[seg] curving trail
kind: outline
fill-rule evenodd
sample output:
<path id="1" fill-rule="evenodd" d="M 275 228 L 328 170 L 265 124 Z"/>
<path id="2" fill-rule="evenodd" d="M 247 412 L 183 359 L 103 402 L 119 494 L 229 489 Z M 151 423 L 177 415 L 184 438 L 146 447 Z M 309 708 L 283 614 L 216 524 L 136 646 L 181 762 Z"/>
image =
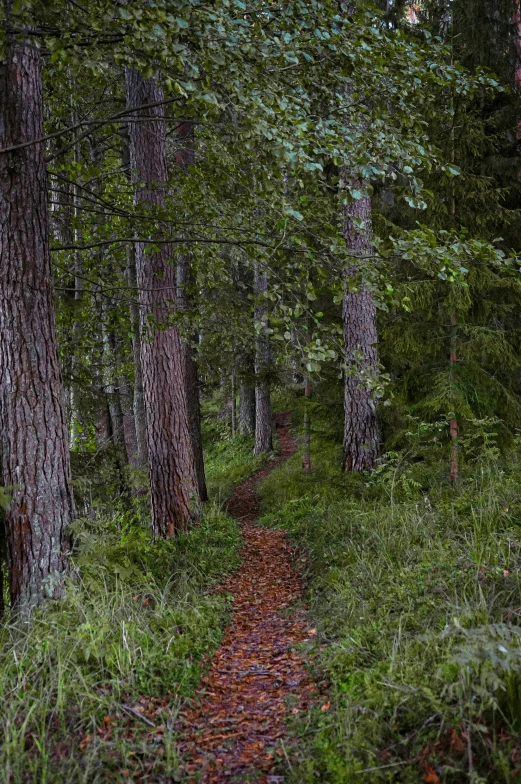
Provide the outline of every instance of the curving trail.
<path id="1" fill-rule="evenodd" d="M 302 598 L 302 581 L 292 562 L 292 549 L 283 532 L 259 528 L 254 523 L 258 513 L 259 501 L 255 488 L 258 481 L 295 452 L 296 447 L 289 431 L 289 413 L 276 414 L 275 422 L 280 441 L 280 456 L 236 488 L 228 507 L 229 513 L 241 521 L 244 546 L 240 569 L 229 578 L 221 589 L 233 595 L 233 618 L 201 684 L 199 695 L 183 716 L 181 731 L 185 738 L 178 749 L 188 761 L 184 766 L 190 782 L 201 781 L 205 784 L 218 784 L 244 781 L 246 777 L 261 784 L 276 784 L 283 781 L 281 776 L 271 774 L 277 755 L 284 755 L 280 742 L 284 735 L 284 720 L 290 712 L 297 713 L 306 708 L 315 689 L 294 646 L 310 636 L 302 609 L 289 613 L 288 608 Z"/>

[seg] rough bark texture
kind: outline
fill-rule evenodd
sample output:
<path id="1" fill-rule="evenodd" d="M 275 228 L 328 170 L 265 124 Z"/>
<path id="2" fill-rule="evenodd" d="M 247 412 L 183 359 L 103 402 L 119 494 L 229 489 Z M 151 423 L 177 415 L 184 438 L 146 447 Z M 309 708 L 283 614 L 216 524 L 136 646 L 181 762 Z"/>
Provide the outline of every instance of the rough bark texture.
<path id="1" fill-rule="evenodd" d="M 63 531 L 75 516 L 70 477 L 68 438 L 56 339 L 54 299 L 50 258 L 46 175 L 43 144 L 34 144 L 0 156 L 0 426 L 3 484 L 13 488 L 11 506 L 6 515 L 6 527 L 11 603 L 16 607 L 29 607 L 39 603 L 46 596 L 60 596 L 68 566 L 67 552 L 71 543 Z M 4 63 L 0 63 L 0 148 L 43 137 L 41 62 L 39 50 L 28 43 L 8 41 Z"/>
<path id="2" fill-rule="evenodd" d="M 170 537 L 179 529 L 185 529 L 199 518 L 199 493 L 189 423 L 184 378 L 183 352 L 178 328 L 171 321 L 175 308 L 176 286 L 176 268 L 172 261 L 172 248 L 163 243 L 159 251 L 145 254 L 144 243 L 136 242 L 136 268 L 142 333 L 141 344 L 141 360 L 147 428 L 147 436 L 153 529 L 156 536 Z M 165 108 L 160 105 L 129 114 L 131 163 L 136 189 L 136 201 L 142 205 L 159 206 L 164 205 L 167 176 L 166 135 L 165 122 L 160 119 Z M 126 69 L 127 97 L 129 107 L 160 102 L 164 93 L 154 78 L 145 79 L 134 69 Z"/>
<path id="3" fill-rule="evenodd" d="M 308 377 L 305 378 L 305 403 L 303 427 L 303 458 L 302 463 L 304 472 L 310 472 L 311 470 L 310 441 L 311 435 L 311 429 L 309 405 L 312 392 L 311 383 Z"/>
<path id="4" fill-rule="evenodd" d="M 141 362 L 141 337 L 139 307 L 138 301 L 136 273 L 135 249 L 133 246 L 129 251 L 127 259 L 127 277 L 128 285 L 132 289 L 130 307 L 130 316 L 134 374 L 133 397 L 133 410 L 136 439 L 136 466 L 145 467 L 148 462 L 148 454 L 146 428 L 146 417 L 143 384 L 143 376 Z"/>
<path id="5" fill-rule="evenodd" d="M 243 435 L 252 435 L 255 430 L 256 411 L 255 398 L 255 388 L 246 383 L 241 383 L 239 391 L 239 432 Z"/>
<path id="6" fill-rule="evenodd" d="M 254 277 L 254 290 L 256 301 L 254 311 L 255 322 L 262 325 L 259 333 L 256 338 L 255 367 L 255 376 L 256 380 L 255 391 L 256 414 L 255 427 L 255 439 L 254 454 L 258 455 L 273 449 L 272 434 L 272 419 L 269 372 L 270 368 L 270 347 L 268 330 L 268 321 L 263 296 L 267 290 L 267 276 L 261 272 L 256 263 Z"/>
<path id="7" fill-rule="evenodd" d="M 239 431 L 241 435 L 252 435 L 255 431 L 255 388 L 254 384 L 255 380 L 255 368 L 253 355 L 248 353 L 243 356 L 239 366 L 239 376 L 240 380 L 239 389 Z"/>
<path id="8" fill-rule="evenodd" d="M 451 455 L 450 478 L 453 483 L 458 481 L 459 475 L 458 444 L 458 422 L 455 416 L 450 419 Z M 455 331 L 457 320 L 454 309 L 451 313 L 451 332 L 450 365 L 451 380 L 453 384 L 457 361 Z"/>
<path id="9" fill-rule="evenodd" d="M 202 436 L 198 368 L 193 348 L 189 340 L 182 340 L 182 347 L 184 367 L 184 376 L 190 431 L 195 462 L 199 494 L 201 501 L 206 502 L 208 498 L 205 473 Z M 182 309 L 190 307 L 187 293 L 187 286 L 190 274 L 190 262 L 185 256 L 179 256 L 177 264 L 177 306 Z"/>
<path id="10" fill-rule="evenodd" d="M 231 427 L 232 437 L 235 437 L 237 433 L 237 410 L 236 399 L 237 395 L 236 388 L 236 373 L 233 369 L 231 376 Z"/>
<path id="11" fill-rule="evenodd" d="M 185 385 L 191 436 L 195 462 L 200 499 L 204 502 L 208 500 L 205 472 L 201 424 L 200 395 L 198 370 L 196 357 L 194 349 L 189 340 L 182 340 Z M 178 129 L 178 138 L 180 145 L 176 152 L 176 162 L 183 167 L 188 167 L 195 164 L 195 151 L 194 128 L 193 122 L 188 121 L 181 124 Z M 190 260 L 185 254 L 178 257 L 177 268 L 177 307 L 186 310 L 194 303 L 190 301 L 188 290 L 192 275 Z M 192 343 L 196 344 L 198 335 L 192 335 Z"/>
<path id="12" fill-rule="evenodd" d="M 107 398 L 113 447 L 117 450 L 123 460 L 124 466 L 128 461 L 126 445 L 123 406 L 117 381 L 116 358 L 116 343 L 114 334 L 107 325 L 108 306 L 105 301 L 103 308 L 102 328 L 103 344 L 104 388 Z"/>
<path id="13" fill-rule="evenodd" d="M 353 260 L 345 275 L 345 292 L 343 302 L 343 328 L 346 368 L 344 398 L 344 470 L 349 471 L 360 471 L 373 468 L 380 451 L 380 432 L 376 414 L 376 407 L 366 381 L 378 375 L 376 307 L 372 293 L 364 274 L 374 254 L 372 235 L 371 202 L 369 195 L 364 197 L 345 206 L 344 217 L 344 234 L 346 243 Z M 356 176 L 346 172 L 345 176 L 360 189 L 363 185 Z M 350 291 L 349 282 L 356 282 L 357 291 Z M 357 221 L 363 221 L 363 229 L 356 226 Z"/>
<path id="14" fill-rule="evenodd" d="M 136 425 L 135 420 L 133 406 L 133 393 L 132 386 L 126 377 L 120 376 L 117 384 L 122 411 L 123 421 L 123 431 L 125 447 L 128 460 L 130 465 L 134 467 L 139 467 Z"/>
<path id="15" fill-rule="evenodd" d="M 74 288 L 75 316 L 72 333 L 71 358 L 70 416 L 70 447 L 74 447 L 80 438 L 81 430 L 80 424 L 81 398 L 81 389 L 77 378 L 80 364 L 78 347 L 81 337 L 81 331 L 82 327 L 79 313 L 83 296 L 83 260 L 81 251 L 75 250 L 74 255 Z M 78 205 L 79 200 L 78 189 L 76 184 L 73 188 L 73 215 L 76 220 L 79 214 Z M 72 235 L 73 244 L 80 245 L 82 241 L 78 228 L 74 228 Z M 81 161 L 79 143 L 74 146 L 74 162 L 79 165 Z M 73 110 L 72 122 L 77 123 L 77 113 Z"/>
<path id="16" fill-rule="evenodd" d="M 7 547 L 5 525 L 5 517 L 4 510 L 0 508 L 0 622 L 4 617 L 6 608 L 5 605 L 5 587 L 6 573 L 5 569 L 7 556 Z"/>

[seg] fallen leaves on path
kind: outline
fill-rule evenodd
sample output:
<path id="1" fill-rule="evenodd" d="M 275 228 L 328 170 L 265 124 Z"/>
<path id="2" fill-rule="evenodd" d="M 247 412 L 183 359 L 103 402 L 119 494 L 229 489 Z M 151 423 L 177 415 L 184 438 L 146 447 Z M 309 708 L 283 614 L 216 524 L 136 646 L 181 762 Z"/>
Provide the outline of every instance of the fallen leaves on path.
<path id="1" fill-rule="evenodd" d="M 229 513 L 241 521 L 244 544 L 241 567 L 220 589 L 233 595 L 233 618 L 201 684 L 198 696 L 184 713 L 178 730 L 184 737 L 178 749 L 187 760 L 184 767 L 191 781 L 201 780 L 207 784 L 220 784 L 241 776 L 259 774 L 258 781 L 266 783 L 280 781 L 280 777 L 270 775 L 277 755 L 285 755 L 280 743 L 284 735 L 285 718 L 306 709 L 315 689 L 304 667 L 301 654 L 294 649 L 296 645 L 316 634 L 315 630 L 308 630 L 302 609 L 287 613 L 302 597 L 302 579 L 293 566 L 292 549 L 283 531 L 260 528 L 253 523 L 258 513 L 259 500 L 255 491 L 256 483 L 296 450 L 289 431 L 289 414 L 278 414 L 277 421 L 281 455 L 248 480 L 237 487 L 229 504 Z"/>

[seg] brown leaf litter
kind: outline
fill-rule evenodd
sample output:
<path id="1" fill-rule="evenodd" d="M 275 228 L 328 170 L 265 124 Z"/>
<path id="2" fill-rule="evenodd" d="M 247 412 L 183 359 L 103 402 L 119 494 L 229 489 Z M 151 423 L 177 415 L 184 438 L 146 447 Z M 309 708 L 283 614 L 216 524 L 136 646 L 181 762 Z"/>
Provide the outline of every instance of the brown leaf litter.
<path id="1" fill-rule="evenodd" d="M 233 618 L 200 686 L 198 694 L 181 718 L 177 731 L 184 736 L 178 749 L 186 761 L 183 766 L 191 782 L 201 781 L 207 784 L 252 780 L 262 784 L 274 784 L 283 778 L 273 773 L 276 757 L 284 756 L 285 719 L 292 713 L 297 714 L 306 709 L 315 690 L 303 663 L 302 654 L 294 648 L 316 632 L 308 629 L 302 607 L 289 610 L 302 600 L 302 578 L 293 565 L 293 551 L 283 531 L 260 528 L 254 522 L 259 512 L 259 499 L 255 490 L 257 483 L 296 451 L 296 445 L 289 431 L 289 413 L 276 414 L 281 455 L 237 487 L 229 503 L 228 513 L 240 520 L 244 542 L 241 567 L 220 588 L 232 595 Z"/>

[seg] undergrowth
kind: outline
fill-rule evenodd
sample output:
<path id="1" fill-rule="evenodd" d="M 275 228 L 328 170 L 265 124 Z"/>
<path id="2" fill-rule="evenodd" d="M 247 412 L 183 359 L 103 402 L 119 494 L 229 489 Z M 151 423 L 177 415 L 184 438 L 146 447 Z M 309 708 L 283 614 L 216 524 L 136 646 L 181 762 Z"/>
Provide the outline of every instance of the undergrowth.
<path id="1" fill-rule="evenodd" d="M 316 645 L 309 653 L 310 666 L 325 695 L 313 712 L 292 726 L 295 737 L 301 739 L 287 772 L 288 781 L 345 784 L 355 782 L 508 782 L 517 780 L 521 767 L 521 528 L 521 459 L 515 451 L 502 459 L 485 436 L 480 454 L 467 462 L 458 488 L 452 488 L 446 479 L 447 463 L 431 437 L 428 451 L 415 444 L 405 453 L 391 453 L 373 474 L 341 476 L 339 446 L 316 406 L 312 442 L 313 472 L 304 475 L 298 454 L 262 481 L 263 525 L 285 527 L 294 543 L 307 553 L 307 598 L 311 623 L 317 627 Z"/>
<path id="2" fill-rule="evenodd" d="M 266 463 L 268 455 L 253 456 L 254 437 L 238 435 L 232 437 L 228 423 L 219 414 L 219 408 L 217 402 L 220 396 L 215 396 L 210 400 L 206 402 L 203 409 L 204 415 L 202 425 L 205 456 L 205 469 L 209 495 L 211 499 L 220 504 L 224 503 L 230 496 L 235 486 L 247 478 Z"/>
<path id="3" fill-rule="evenodd" d="M 253 440 L 242 437 L 231 438 L 227 424 L 212 409 L 217 404 L 210 400 L 204 423 L 205 457 L 211 500 L 206 506 L 201 525 L 171 541 L 151 541 L 148 501 L 141 491 L 132 499 L 128 490 L 129 477 L 123 477 L 109 461 L 83 472 L 79 455 L 75 485 L 81 517 L 70 527 L 74 538 L 73 572 L 63 601 L 46 603 L 29 618 L 11 618 L 0 628 L 0 697 L 3 709 L 0 743 L 0 784 L 30 784 L 172 781 L 182 778 L 176 751 L 175 719 L 185 700 L 195 692 L 205 660 L 219 644 L 227 616 L 227 599 L 211 587 L 238 566 L 241 540 L 238 523 L 225 515 L 223 506 L 234 486 L 261 465 L 265 458 L 253 458 Z M 136 477 L 136 487 L 143 488 L 144 476 Z"/>
<path id="4" fill-rule="evenodd" d="M 75 568 L 82 576 L 72 580 L 63 601 L 48 603 L 33 614 L 30 620 L 20 618 L 5 625 L 0 632 L 0 697 L 3 709 L 0 748 L 0 782 L 7 784 L 79 782 L 157 781 L 158 774 L 174 781 L 179 776 L 174 724 L 178 711 L 198 683 L 203 659 L 218 645 L 227 616 L 227 599 L 209 590 L 214 583 L 237 566 L 240 539 L 237 523 L 224 515 L 215 504 L 208 507 L 201 525 L 173 541 L 152 542 L 148 526 L 120 515 L 79 521 L 73 525 L 76 537 Z"/>

